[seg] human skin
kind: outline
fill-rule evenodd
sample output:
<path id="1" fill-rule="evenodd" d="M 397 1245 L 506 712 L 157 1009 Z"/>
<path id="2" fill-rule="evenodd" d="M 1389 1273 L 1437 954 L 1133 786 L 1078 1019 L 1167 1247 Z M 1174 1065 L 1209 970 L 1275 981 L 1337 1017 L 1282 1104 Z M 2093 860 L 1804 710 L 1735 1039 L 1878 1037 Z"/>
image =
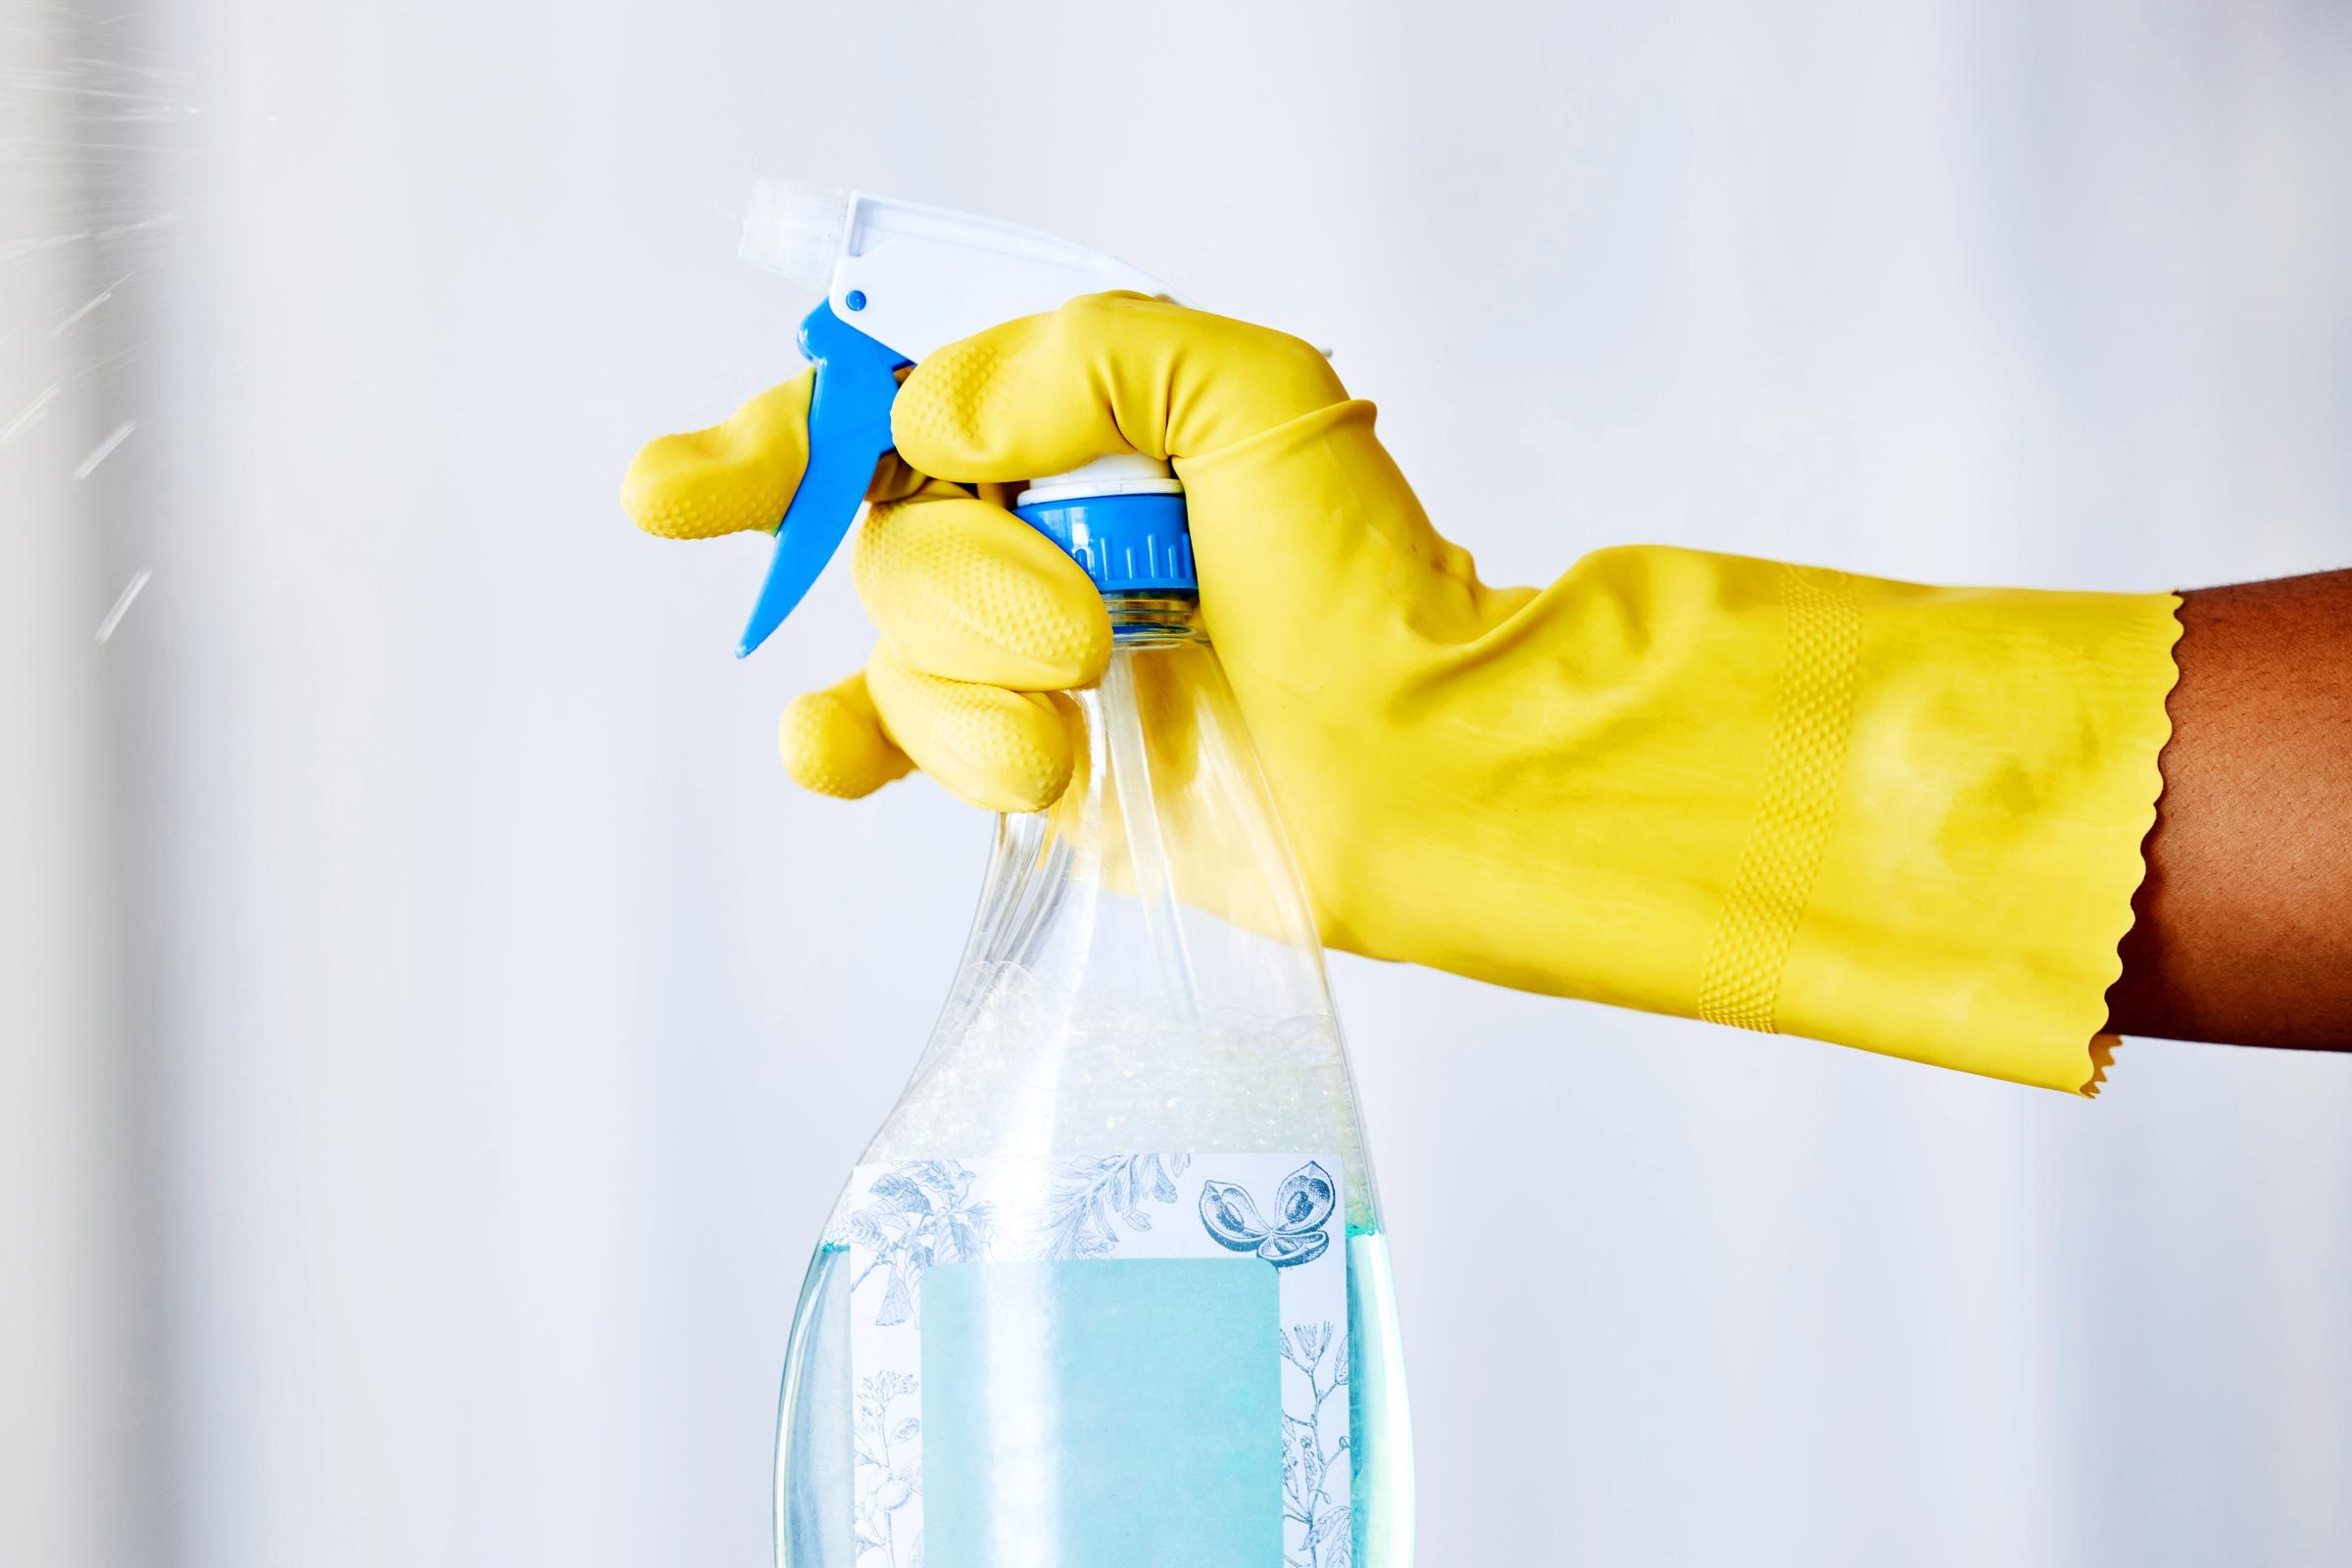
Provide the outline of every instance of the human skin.
<path id="1" fill-rule="evenodd" d="M 2167 705 L 2175 730 L 2160 759 L 2164 789 L 2145 848 L 2147 870 L 2134 902 L 2135 924 L 2120 947 L 2124 971 L 2109 992 L 2109 1030 L 2128 1035 L 2290 1049 L 2352 1051 L 2352 569 L 2185 593 L 2180 614 L 2184 633 L 2175 649 L 2180 677 Z"/>

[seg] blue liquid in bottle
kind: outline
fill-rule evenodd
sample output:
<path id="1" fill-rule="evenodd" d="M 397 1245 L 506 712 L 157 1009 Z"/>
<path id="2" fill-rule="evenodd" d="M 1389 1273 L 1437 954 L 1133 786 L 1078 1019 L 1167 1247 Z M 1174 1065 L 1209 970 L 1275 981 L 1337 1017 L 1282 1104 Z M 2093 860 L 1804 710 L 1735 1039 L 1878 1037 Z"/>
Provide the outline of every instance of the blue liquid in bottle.
<path id="1" fill-rule="evenodd" d="M 779 1407 L 775 1543 L 783 1568 L 1407 1568 L 1412 1560 L 1412 1464 L 1402 1358 L 1377 1192 L 1308 908 L 1240 715 L 1188 594 L 1108 594 L 1115 647 L 1102 681 L 1074 697 L 1085 733 L 1077 778 L 1049 812 L 1002 819 L 973 929 L 949 1004 L 903 1097 L 871 1144 L 809 1268 L 793 1324 Z M 1346 1256 L 1345 1332 L 1279 1320 L 1272 1268 L 1240 1252 L 1224 1263 L 1130 1261 L 1091 1255 L 1083 1223 L 1069 1263 L 1010 1261 L 975 1237 L 1018 1230 L 1011 1204 L 967 1201 L 971 1172 L 1147 1152 L 1309 1157 L 1338 1176 L 1328 1234 Z M 1111 1210 L 1141 1246 L 1160 1246 L 1191 1217 L 1113 1176 Z M 883 1318 L 926 1335 L 919 1372 L 874 1374 L 858 1360 L 859 1336 Z M 1179 1158 L 1137 1166 L 1169 1198 Z M 875 1198 L 872 1171 L 920 1174 Z M 879 1212 L 896 1251 L 875 1251 Z"/>

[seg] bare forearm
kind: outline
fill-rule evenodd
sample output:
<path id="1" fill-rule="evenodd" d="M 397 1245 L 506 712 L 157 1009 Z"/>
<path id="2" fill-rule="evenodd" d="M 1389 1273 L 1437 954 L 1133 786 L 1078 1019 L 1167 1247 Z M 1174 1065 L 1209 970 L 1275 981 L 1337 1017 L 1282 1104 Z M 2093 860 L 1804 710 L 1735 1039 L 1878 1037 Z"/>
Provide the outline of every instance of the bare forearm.
<path id="1" fill-rule="evenodd" d="M 2109 993 L 2111 1029 L 2121 1033 L 2272 1047 L 2352 1051 L 2352 570 L 2192 592 L 2184 596 L 2178 684 L 2168 705 L 2175 731 L 2161 758 L 2164 786 L 2132 932 L 2122 946 L 2123 975 Z"/>

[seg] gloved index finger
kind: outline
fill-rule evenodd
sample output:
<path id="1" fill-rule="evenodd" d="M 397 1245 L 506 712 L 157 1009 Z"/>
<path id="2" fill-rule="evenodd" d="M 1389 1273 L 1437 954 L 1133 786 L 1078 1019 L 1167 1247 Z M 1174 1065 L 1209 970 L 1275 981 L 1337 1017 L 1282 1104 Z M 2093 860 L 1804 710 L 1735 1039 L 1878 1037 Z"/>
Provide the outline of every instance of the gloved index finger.
<path id="1" fill-rule="evenodd" d="M 621 487 L 623 508 L 644 531 L 667 538 L 697 539 L 743 531 L 773 531 L 808 465 L 807 424 L 814 373 L 807 371 L 747 402 L 725 421 L 704 429 L 657 438 L 638 451 Z"/>
<path id="2" fill-rule="evenodd" d="M 728 419 L 704 429 L 657 438 L 640 449 L 624 478 L 621 498 L 624 509 L 644 531 L 666 538 L 700 539 L 746 531 L 774 532 L 805 476 L 808 461 L 807 426 L 813 388 L 813 370 L 808 370 L 745 403 Z M 869 499 L 879 502 L 949 489 L 886 455 L 865 490 Z"/>
<path id="3" fill-rule="evenodd" d="M 1131 452 L 1168 460 L 1204 456 L 1348 397 L 1326 358 L 1304 341 L 1281 332 L 1134 294 L 1083 296 L 1054 312 L 1004 323 L 933 353 L 906 380 L 893 411 L 893 436 L 903 457 L 927 473 L 969 482 L 1014 481 L 1066 472 L 1100 457 Z"/>

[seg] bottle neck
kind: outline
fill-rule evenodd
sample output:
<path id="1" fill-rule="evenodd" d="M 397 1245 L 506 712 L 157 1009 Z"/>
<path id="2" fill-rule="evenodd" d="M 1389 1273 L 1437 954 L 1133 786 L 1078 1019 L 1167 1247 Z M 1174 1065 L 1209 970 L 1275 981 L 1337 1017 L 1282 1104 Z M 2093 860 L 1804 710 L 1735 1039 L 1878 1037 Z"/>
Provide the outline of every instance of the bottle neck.
<path id="1" fill-rule="evenodd" d="M 1197 592 L 1156 589 L 1141 591 L 1112 591 L 1102 595 L 1116 645 L 1208 641 L 1200 624 Z"/>

